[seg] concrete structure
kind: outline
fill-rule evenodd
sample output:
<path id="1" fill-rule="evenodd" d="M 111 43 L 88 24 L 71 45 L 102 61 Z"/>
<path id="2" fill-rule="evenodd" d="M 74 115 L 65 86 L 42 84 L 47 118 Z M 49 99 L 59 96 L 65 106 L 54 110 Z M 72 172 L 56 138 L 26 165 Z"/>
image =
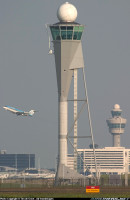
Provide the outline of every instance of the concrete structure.
<path id="1" fill-rule="evenodd" d="M 50 25 L 50 28 L 52 36 L 54 48 L 55 61 L 57 78 L 58 92 L 58 116 L 59 120 L 58 137 L 58 160 L 57 179 L 59 178 L 63 178 L 63 176 L 65 169 L 69 170 L 67 167 L 67 144 L 68 122 L 68 95 L 72 78 L 74 71 L 75 70 L 84 67 L 84 63 L 82 51 L 81 37 L 83 32 L 84 26 L 79 24 L 75 22 L 77 15 L 77 9 L 71 4 L 67 2 L 66 3 L 60 6 L 57 12 L 57 15 L 60 22 L 56 23 L 57 24 Z M 77 176 L 79 176 L 78 173 Z M 76 139 L 75 142 L 76 144 Z"/>
<path id="2" fill-rule="evenodd" d="M 120 147 L 120 135 L 124 133 L 124 129 L 126 124 L 126 119 L 125 119 L 121 117 L 122 110 L 121 110 L 119 105 L 117 104 L 115 104 L 114 107 L 111 112 L 112 116 L 113 117 L 107 120 L 107 124 L 109 128 L 109 132 L 113 135 L 113 147 Z"/>
<path id="3" fill-rule="evenodd" d="M 125 149 L 125 147 L 104 147 L 106 148 L 96 149 L 95 148 L 97 162 L 97 166 L 99 174 L 122 174 L 129 173 L 130 175 L 130 149 Z M 79 174 L 80 173 L 84 173 L 86 170 L 85 165 L 87 165 L 92 173 L 95 173 L 95 165 L 94 161 L 93 150 L 91 149 L 78 149 L 78 152 L 81 156 L 84 161 L 84 164 L 78 156 L 78 162 L 77 166 Z"/>

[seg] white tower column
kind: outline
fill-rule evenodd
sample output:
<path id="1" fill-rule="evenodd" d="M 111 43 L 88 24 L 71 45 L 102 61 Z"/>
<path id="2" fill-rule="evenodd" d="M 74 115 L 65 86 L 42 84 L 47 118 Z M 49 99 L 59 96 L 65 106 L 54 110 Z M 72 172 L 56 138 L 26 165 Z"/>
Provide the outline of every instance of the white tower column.
<path id="1" fill-rule="evenodd" d="M 120 147 L 120 134 L 113 134 L 113 147 Z"/>
<path id="2" fill-rule="evenodd" d="M 66 167 L 67 163 L 67 137 L 68 121 L 68 105 L 67 101 L 59 101 L 59 152 L 58 150 L 59 154 L 59 164 L 64 164 Z"/>
<path id="3" fill-rule="evenodd" d="M 77 77 L 77 73 L 78 75 L 77 69 L 74 69 L 74 122 L 75 120 L 74 129 L 74 169 L 77 170 L 77 150 L 76 152 L 77 148 L 77 119 L 76 121 L 77 115 L 77 81 L 78 83 Z"/>

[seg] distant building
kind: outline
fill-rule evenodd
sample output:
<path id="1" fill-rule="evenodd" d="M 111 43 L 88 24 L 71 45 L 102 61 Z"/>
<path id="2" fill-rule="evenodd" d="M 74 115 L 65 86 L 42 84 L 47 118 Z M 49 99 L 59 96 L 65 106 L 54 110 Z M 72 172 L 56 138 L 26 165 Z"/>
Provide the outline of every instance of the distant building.
<path id="1" fill-rule="evenodd" d="M 123 174 L 126 172 L 130 174 L 130 149 L 125 149 L 125 147 L 104 147 L 106 148 L 96 149 L 95 149 L 97 165 L 98 172 L 101 174 Z M 95 165 L 94 158 L 93 149 L 77 149 L 79 155 L 77 161 L 77 169 L 79 173 L 83 173 L 86 172 L 86 166 L 85 168 L 86 164 L 92 173 L 95 173 Z M 81 155 L 81 159 L 80 157 Z"/>
<path id="2" fill-rule="evenodd" d="M 124 174 L 126 171 L 129 175 L 130 173 L 130 149 L 126 149 L 125 147 L 103 147 L 105 148 L 101 148 L 95 149 L 96 156 L 97 168 L 99 174 Z M 77 171 L 82 174 L 86 173 L 86 165 L 90 170 L 91 172 L 95 174 L 95 163 L 94 158 L 93 149 L 77 149 L 78 153 L 77 160 Z M 71 168 L 72 169 L 74 169 L 74 156 L 69 154 L 68 157 L 67 166 Z"/>
<path id="3" fill-rule="evenodd" d="M 0 169 L 4 169 L 2 168 L 5 167 L 15 168 L 19 170 L 21 170 L 29 168 L 35 168 L 35 154 L 7 154 L 6 151 L 2 151 L 4 150 L 0 151 Z"/>
<path id="4" fill-rule="evenodd" d="M 67 159 L 67 167 L 68 165 L 70 169 L 74 170 L 74 155 L 70 154 L 68 154 Z"/>

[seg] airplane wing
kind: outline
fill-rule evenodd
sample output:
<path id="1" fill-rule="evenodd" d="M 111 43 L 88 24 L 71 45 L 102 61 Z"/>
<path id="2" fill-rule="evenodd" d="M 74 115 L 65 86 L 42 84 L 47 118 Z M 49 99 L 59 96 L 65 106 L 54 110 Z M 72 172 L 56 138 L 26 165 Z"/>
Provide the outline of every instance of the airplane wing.
<path id="1" fill-rule="evenodd" d="M 17 110 L 16 114 L 19 115 L 24 115 L 24 114 L 23 110 L 22 112 L 18 112 Z"/>
<path id="2" fill-rule="evenodd" d="M 22 115 L 27 116 L 30 114 L 27 112 L 23 112 Z"/>

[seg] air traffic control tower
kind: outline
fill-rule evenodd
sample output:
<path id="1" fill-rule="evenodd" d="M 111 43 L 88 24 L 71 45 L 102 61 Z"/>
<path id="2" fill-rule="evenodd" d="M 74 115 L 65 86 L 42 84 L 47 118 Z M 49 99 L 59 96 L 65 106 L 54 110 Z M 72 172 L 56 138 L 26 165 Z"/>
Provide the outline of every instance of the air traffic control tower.
<path id="1" fill-rule="evenodd" d="M 113 135 L 113 147 L 120 147 L 120 135 L 124 133 L 124 129 L 126 124 L 126 119 L 122 118 L 121 116 L 122 110 L 120 109 L 120 105 L 116 104 L 115 103 L 114 107 L 111 112 L 112 116 L 113 117 L 107 120 L 107 124 L 109 128 L 109 132 Z"/>
<path id="2" fill-rule="evenodd" d="M 65 170 L 67 166 L 67 158 L 68 150 L 67 143 L 68 121 L 68 95 L 70 87 L 73 74 L 75 69 L 83 68 L 84 66 L 84 62 L 83 58 L 82 49 L 81 39 L 84 28 L 84 26 L 80 24 L 75 22 L 75 21 L 77 17 L 77 9 L 71 4 L 67 2 L 58 7 L 57 16 L 59 20 L 59 22 L 52 25 L 49 25 L 51 32 L 53 41 L 55 61 L 56 71 L 57 76 L 58 94 L 58 149 L 58 161 L 57 178 L 62 178 L 67 177 L 69 170 L 70 169 L 67 169 L 67 173 L 65 175 Z"/>

